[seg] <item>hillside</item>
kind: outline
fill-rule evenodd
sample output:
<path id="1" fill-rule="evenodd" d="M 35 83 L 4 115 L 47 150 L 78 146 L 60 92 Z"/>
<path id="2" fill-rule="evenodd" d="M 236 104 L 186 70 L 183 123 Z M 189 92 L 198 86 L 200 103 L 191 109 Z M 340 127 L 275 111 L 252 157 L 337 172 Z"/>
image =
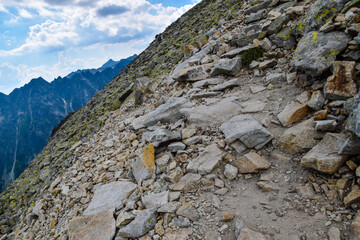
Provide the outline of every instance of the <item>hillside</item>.
<path id="1" fill-rule="evenodd" d="M 114 61 L 110 62 L 98 69 L 80 70 L 74 72 L 63 78 L 59 77 L 50 83 L 41 78 L 33 79 L 23 87 L 16 89 L 8 95 L 2 95 L 0 102 L 0 136 L 0 150 L 1 154 L 0 163 L 0 191 L 4 190 L 7 184 L 17 178 L 28 165 L 31 160 L 39 153 L 40 153 L 50 137 L 53 128 L 58 125 L 60 121 L 70 113 L 75 111 L 86 104 L 96 92 L 100 90 L 108 83 L 128 64 L 137 56 L 136 55 L 116 62 Z"/>
<path id="2" fill-rule="evenodd" d="M 117 76 L 91 99 L 88 104 L 66 119 L 44 149 L 30 164 L 23 174 L 0 195 L 0 222 L 3 239 L 79 239 L 83 240 L 160 239 L 224 239 L 228 240 L 317 239 L 360 239 L 360 77 L 360 5 L 358 0 L 311 1 L 264 0 L 260 1 L 204 0 L 172 24 L 161 34 Z"/>

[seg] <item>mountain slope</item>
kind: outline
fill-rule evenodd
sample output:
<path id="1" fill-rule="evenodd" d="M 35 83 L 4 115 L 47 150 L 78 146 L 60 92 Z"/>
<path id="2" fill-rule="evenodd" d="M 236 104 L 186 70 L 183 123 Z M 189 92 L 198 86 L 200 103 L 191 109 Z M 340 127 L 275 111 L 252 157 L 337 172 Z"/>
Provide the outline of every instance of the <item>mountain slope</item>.
<path id="1" fill-rule="evenodd" d="M 75 111 L 86 104 L 96 92 L 100 90 L 129 63 L 136 57 L 134 56 L 116 62 L 112 61 L 113 65 L 103 68 L 88 70 L 80 70 L 71 74 L 64 78 L 59 77 L 50 83 L 41 78 L 34 79 L 24 86 L 11 92 L 8 96 L 4 95 L 0 96 L 0 115 L 2 119 L 0 126 L 0 151 L 2 154 L 0 161 L 0 190 L 2 191 L 8 183 L 18 177 L 32 159 L 42 150 L 50 136 L 51 130 L 65 117 L 71 112 Z"/>
<path id="2" fill-rule="evenodd" d="M 11 239 L 79 239 L 83 240 L 116 239 L 226 239 L 233 240 L 256 239 L 342 239 L 358 240 L 360 221 L 359 137 L 358 126 L 360 126 L 359 59 L 357 53 L 360 43 L 355 24 L 360 22 L 360 9 L 357 0 L 276 1 L 264 0 L 247 2 L 206 0 L 200 3 L 159 35 L 153 43 L 85 106 L 66 119 L 44 149 L 17 180 L 0 197 L 4 237 Z M 345 123 L 350 137 L 343 133 Z M 312 26 L 308 29 L 304 22 L 310 22 Z"/>

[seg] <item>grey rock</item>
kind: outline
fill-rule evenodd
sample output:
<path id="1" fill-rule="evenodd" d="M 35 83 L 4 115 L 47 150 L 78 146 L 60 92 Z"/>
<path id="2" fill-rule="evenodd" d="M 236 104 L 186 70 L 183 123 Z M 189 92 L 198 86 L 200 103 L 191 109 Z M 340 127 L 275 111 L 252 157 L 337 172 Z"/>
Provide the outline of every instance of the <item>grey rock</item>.
<path id="1" fill-rule="evenodd" d="M 235 227 L 234 225 L 235 230 L 235 234 L 236 240 L 240 235 L 240 233 L 243 228 L 246 227 L 244 223 L 243 224 L 243 220 L 242 222 L 239 217 L 236 216 L 234 219 L 234 223 Z"/>
<path id="2" fill-rule="evenodd" d="M 241 113 L 241 108 L 240 104 L 235 97 L 228 97 L 209 106 L 203 105 L 191 108 L 185 108 L 181 110 L 181 114 L 185 116 L 191 124 L 198 125 L 196 126 L 206 127 L 220 124 L 226 121 L 232 117 L 236 115 Z"/>
<path id="3" fill-rule="evenodd" d="M 223 152 L 218 148 L 216 144 L 213 144 L 207 147 L 206 147 L 204 151 L 199 155 L 199 157 L 193 160 L 188 164 L 187 168 L 187 172 L 203 174 L 207 174 L 213 171 L 214 169 L 219 163 L 222 159 Z"/>
<path id="4" fill-rule="evenodd" d="M 262 19 L 266 16 L 265 11 L 261 11 L 256 13 L 251 13 L 251 14 L 246 16 L 245 19 L 245 21 L 244 21 L 246 24 L 257 21 Z"/>
<path id="5" fill-rule="evenodd" d="M 152 144 L 149 144 L 148 146 L 144 148 L 141 152 L 139 152 L 138 156 L 132 165 L 132 173 L 138 183 L 143 180 L 146 180 L 150 178 L 154 178 L 155 176 L 155 170 L 154 148 Z M 151 153 L 149 154 L 146 153 Z"/>
<path id="6" fill-rule="evenodd" d="M 223 78 L 209 78 L 201 81 L 195 82 L 194 82 L 192 86 L 194 87 L 192 88 L 200 88 L 205 87 L 211 85 L 215 85 L 223 83 L 226 80 Z"/>
<path id="7" fill-rule="evenodd" d="M 288 50 L 295 46 L 296 45 L 296 41 L 294 37 L 291 33 L 291 28 L 288 27 L 284 29 L 277 34 L 274 34 L 269 37 L 272 43 L 276 45 L 277 47 L 282 48 L 286 50 Z"/>
<path id="8" fill-rule="evenodd" d="M 266 51 L 272 50 L 271 49 L 272 45 L 269 39 L 267 38 L 265 38 L 261 41 L 260 46 L 260 47 Z"/>
<path id="9" fill-rule="evenodd" d="M 354 97 L 354 101 L 353 105 L 352 112 L 347 119 L 346 130 L 350 131 L 359 137 L 360 137 L 360 90 L 359 93 Z"/>
<path id="10" fill-rule="evenodd" d="M 130 212 L 126 212 L 124 211 L 122 212 L 118 215 L 118 216 L 116 220 L 116 226 L 119 228 L 123 227 L 129 223 L 133 220 L 134 220 L 136 216 Z"/>
<path id="11" fill-rule="evenodd" d="M 209 89 L 212 91 L 222 91 L 228 88 L 239 86 L 240 86 L 240 84 L 239 79 L 236 78 L 228 81 L 226 81 L 226 82 L 215 86 Z"/>
<path id="12" fill-rule="evenodd" d="M 341 148 L 339 152 L 340 155 L 359 155 L 360 153 L 360 137 L 359 137 L 354 134 L 351 135 L 345 142 Z"/>
<path id="13" fill-rule="evenodd" d="M 169 193 L 169 191 L 163 191 L 165 192 L 155 193 L 150 193 L 144 196 L 142 196 L 141 200 L 146 209 L 157 209 L 168 203 Z"/>
<path id="14" fill-rule="evenodd" d="M 201 175 L 198 174 L 188 173 L 182 177 L 178 182 L 174 184 L 169 186 L 169 189 L 173 191 L 190 192 L 196 192 L 198 188 L 199 183 L 201 178 Z"/>
<path id="15" fill-rule="evenodd" d="M 180 111 L 181 109 L 188 108 L 194 106 L 194 104 L 189 102 L 188 101 L 187 99 L 183 98 L 170 98 L 166 103 L 158 107 L 158 108 L 151 112 L 145 115 L 138 118 L 134 119 L 132 123 L 132 127 L 137 130 L 138 129 L 154 125 L 158 122 L 175 122 L 180 119 L 183 116 Z"/>
<path id="16" fill-rule="evenodd" d="M 232 180 L 236 178 L 238 173 L 238 168 L 235 167 L 230 164 L 227 164 L 225 165 L 224 176 L 230 180 Z"/>
<path id="17" fill-rule="evenodd" d="M 244 11 L 244 15 L 250 15 L 248 14 L 254 13 L 262 9 L 264 9 L 268 7 L 272 2 L 272 0 L 268 0 L 264 1 Z"/>
<path id="18" fill-rule="evenodd" d="M 249 240 L 253 239 L 260 240 L 267 240 L 267 238 L 262 234 L 258 232 L 256 232 L 246 227 L 241 230 L 238 238 L 236 239 L 239 240 Z"/>
<path id="19" fill-rule="evenodd" d="M 215 97 L 221 94 L 220 92 L 202 92 L 195 94 L 191 95 L 190 99 L 192 100 L 197 99 L 206 98 Z"/>
<path id="20" fill-rule="evenodd" d="M 259 65 L 259 69 L 262 70 L 267 68 L 276 66 L 277 64 L 277 60 L 275 59 L 270 59 L 272 60 L 267 60 L 263 62 L 262 61 Z M 271 73 L 269 76 L 272 75 Z"/>
<path id="21" fill-rule="evenodd" d="M 157 211 L 159 213 L 175 213 L 178 208 L 182 205 L 180 202 L 169 202 L 160 207 Z"/>
<path id="22" fill-rule="evenodd" d="M 191 223 L 189 219 L 185 218 L 174 218 L 173 221 L 173 226 L 177 228 L 187 228 L 191 226 Z"/>
<path id="23" fill-rule="evenodd" d="M 311 98 L 307 104 L 310 108 L 316 111 L 321 110 L 325 103 L 325 98 L 322 92 L 320 91 L 315 91 L 314 93 L 313 91 Z"/>
<path id="24" fill-rule="evenodd" d="M 250 44 L 244 47 L 235 49 L 226 53 L 222 55 L 221 54 L 221 58 L 232 58 L 238 55 L 240 55 L 249 50 L 251 50 L 255 48 L 252 44 Z"/>
<path id="25" fill-rule="evenodd" d="M 269 25 L 270 26 L 266 29 L 269 34 L 270 35 L 278 33 L 283 27 L 283 26 L 289 22 L 290 18 L 288 15 L 282 15 L 278 17 Z"/>
<path id="26" fill-rule="evenodd" d="M 255 100 L 251 100 L 241 103 L 242 110 L 240 111 L 243 113 L 253 113 L 260 112 L 264 110 L 267 104 L 259 100 L 253 99 Z"/>
<path id="27" fill-rule="evenodd" d="M 184 143 L 188 146 L 194 145 L 200 142 L 202 139 L 200 136 L 196 136 L 192 137 L 188 139 L 184 140 Z"/>
<path id="28" fill-rule="evenodd" d="M 238 47 L 244 47 L 252 43 L 250 40 L 246 39 L 245 39 L 242 37 L 237 37 L 239 38 L 235 38 L 231 40 L 231 44 Z"/>
<path id="29" fill-rule="evenodd" d="M 186 67 L 180 70 L 174 75 L 171 77 L 176 81 L 182 82 L 187 81 L 197 81 L 205 79 L 209 76 L 208 75 L 202 66 L 196 66 L 194 67 Z"/>
<path id="30" fill-rule="evenodd" d="M 229 59 L 221 59 L 214 67 L 211 71 L 209 75 L 213 77 L 222 74 L 226 75 L 235 76 L 240 69 L 242 65 L 241 62 L 241 58 L 235 57 L 237 58 Z"/>
<path id="31" fill-rule="evenodd" d="M 200 216 L 195 208 L 191 206 L 183 205 L 178 209 L 177 208 L 176 214 L 183 217 L 190 219 L 192 221 L 198 221 L 200 218 Z"/>
<path id="32" fill-rule="evenodd" d="M 157 147 L 163 143 L 171 142 L 172 141 L 176 141 L 181 139 L 181 135 L 180 131 L 175 131 L 173 132 L 166 129 L 161 128 L 157 128 L 155 131 L 151 132 L 147 132 L 143 134 L 143 141 L 145 141 L 153 144 L 155 148 L 156 147 Z"/>
<path id="33" fill-rule="evenodd" d="M 335 60 L 337 55 L 346 48 L 349 41 L 350 41 L 350 37 L 343 32 L 332 32 L 328 33 L 316 32 L 309 32 L 299 41 L 297 49 L 295 50 L 294 59 L 294 65 L 300 70 L 314 77 L 321 75 L 323 73 L 330 68 L 330 67 Z"/>
<path id="34" fill-rule="evenodd" d="M 230 119 L 229 121 L 222 124 L 219 129 L 224 133 L 227 141 L 231 143 L 238 139 L 242 142 L 248 147 L 251 148 L 260 149 L 273 139 L 273 135 L 268 131 L 258 122 L 249 115 L 239 115 Z"/>
<path id="35" fill-rule="evenodd" d="M 336 130 L 337 126 L 337 122 L 334 120 L 322 120 L 320 121 L 315 121 L 315 130 L 320 131 L 332 131 Z"/>
<path id="36" fill-rule="evenodd" d="M 111 240 L 114 238 L 116 229 L 115 220 L 113 216 L 113 211 L 103 210 L 105 211 L 99 211 L 95 214 L 86 216 L 77 217 L 71 220 L 69 224 L 69 231 L 68 229 L 69 240 L 87 240 L 91 239 L 102 240 Z"/>
<path id="37" fill-rule="evenodd" d="M 142 210 L 144 211 L 139 211 L 135 219 L 127 225 L 119 230 L 117 235 L 127 238 L 138 238 L 144 235 L 150 231 L 152 229 L 153 229 L 157 221 L 154 213 L 153 210 Z"/>
<path id="38" fill-rule="evenodd" d="M 286 80 L 286 73 L 273 73 L 275 74 L 270 74 L 266 77 L 265 82 L 266 84 L 273 83 L 278 83 L 285 82 Z"/>
<path id="39" fill-rule="evenodd" d="M 349 98 L 349 99 L 345 101 L 344 106 L 344 114 L 348 116 L 349 115 L 353 112 L 352 111 L 354 104 L 354 98 Z"/>
<path id="40" fill-rule="evenodd" d="M 104 210 L 108 210 L 113 213 L 117 209 L 122 206 L 124 200 L 136 189 L 137 185 L 131 182 L 123 181 L 114 182 L 104 185 L 100 187 L 96 190 L 92 199 L 88 207 L 84 213 L 85 216 L 93 214 Z"/>
<path id="41" fill-rule="evenodd" d="M 168 145 L 168 151 L 171 152 L 177 152 L 181 150 L 184 150 L 186 147 L 186 145 L 181 142 L 175 142 Z"/>
<path id="42" fill-rule="evenodd" d="M 134 95 L 135 99 L 135 105 L 141 105 L 143 102 L 143 95 L 149 91 L 148 87 L 152 80 L 152 79 L 145 77 L 143 78 L 137 78 L 135 81 L 135 91 Z"/>
<path id="43" fill-rule="evenodd" d="M 335 173 L 343 164 L 347 160 L 348 156 L 343 156 L 338 154 L 345 141 L 345 136 L 342 134 L 327 133 L 319 144 L 318 144 L 304 156 L 301 161 L 301 164 L 303 167 L 312 168 L 321 172 L 331 174 Z"/>

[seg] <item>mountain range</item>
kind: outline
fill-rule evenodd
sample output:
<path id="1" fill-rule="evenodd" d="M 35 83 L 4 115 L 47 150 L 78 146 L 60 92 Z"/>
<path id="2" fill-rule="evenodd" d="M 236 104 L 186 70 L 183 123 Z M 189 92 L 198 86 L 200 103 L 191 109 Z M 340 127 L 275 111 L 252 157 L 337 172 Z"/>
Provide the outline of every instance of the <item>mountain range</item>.
<path id="1" fill-rule="evenodd" d="M 0 93 L 0 150 L 1 154 L 0 163 L 0 190 L 2 191 L 7 185 L 19 176 L 33 158 L 37 154 L 42 150 L 49 138 L 54 127 L 70 113 L 84 106 L 96 92 L 100 90 L 108 83 L 128 64 L 137 56 L 135 55 L 125 59 L 115 61 L 111 59 L 98 69 L 94 69 L 78 70 L 69 74 L 63 78 L 59 77 L 55 79 L 50 83 L 40 77 L 32 80 L 24 86 L 13 91 L 8 95 Z"/>

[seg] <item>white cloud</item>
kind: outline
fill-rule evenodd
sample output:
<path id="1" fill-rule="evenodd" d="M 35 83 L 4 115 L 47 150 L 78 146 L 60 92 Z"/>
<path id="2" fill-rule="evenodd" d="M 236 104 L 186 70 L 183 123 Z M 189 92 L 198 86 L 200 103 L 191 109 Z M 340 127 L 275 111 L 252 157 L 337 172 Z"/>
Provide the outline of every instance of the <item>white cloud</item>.
<path id="1" fill-rule="evenodd" d="M 33 15 L 25 9 L 19 9 L 19 15 L 23 18 L 29 19 L 34 17 L 34 15 Z"/>
<path id="2" fill-rule="evenodd" d="M 0 12 L 3 12 L 8 13 L 8 11 L 1 3 L 0 5 Z"/>

